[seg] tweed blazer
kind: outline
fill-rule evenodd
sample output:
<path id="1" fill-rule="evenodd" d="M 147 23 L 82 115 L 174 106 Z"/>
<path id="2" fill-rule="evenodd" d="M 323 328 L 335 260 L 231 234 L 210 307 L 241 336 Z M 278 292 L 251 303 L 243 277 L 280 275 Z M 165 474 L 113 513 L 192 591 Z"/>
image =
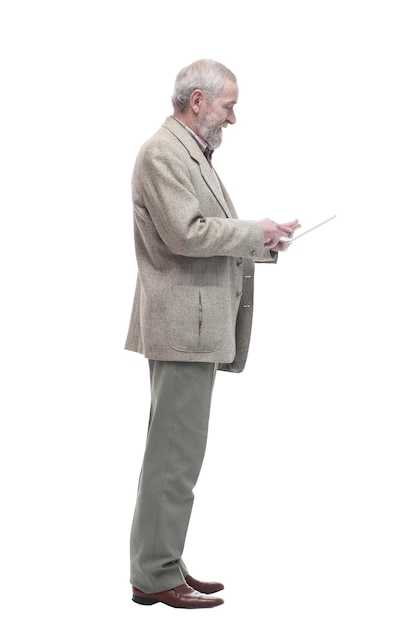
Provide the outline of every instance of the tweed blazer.
<path id="1" fill-rule="evenodd" d="M 214 362 L 222 369 L 239 373 L 245 367 L 251 332 L 253 297 L 254 261 L 276 262 L 278 255 L 265 249 L 263 229 L 257 221 L 239 220 L 227 191 L 194 139 L 178 121 L 170 116 L 155 135 L 142 146 L 135 163 L 132 178 L 132 192 L 134 216 L 134 237 L 138 271 L 132 311 L 125 348 L 140 353 L 152 360 Z"/>

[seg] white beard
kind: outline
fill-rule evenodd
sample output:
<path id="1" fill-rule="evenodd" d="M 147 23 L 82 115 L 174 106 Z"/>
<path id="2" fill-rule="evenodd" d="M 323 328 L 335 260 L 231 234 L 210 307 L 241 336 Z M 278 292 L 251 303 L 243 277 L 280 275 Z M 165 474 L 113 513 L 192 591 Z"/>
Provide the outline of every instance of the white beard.
<path id="1" fill-rule="evenodd" d="M 196 125 L 198 129 L 200 137 L 208 144 L 209 148 L 213 150 L 217 148 L 221 145 L 222 141 L 222 128 L 214 128 L 207 122 L 207 118 L 199 121 Z"/>

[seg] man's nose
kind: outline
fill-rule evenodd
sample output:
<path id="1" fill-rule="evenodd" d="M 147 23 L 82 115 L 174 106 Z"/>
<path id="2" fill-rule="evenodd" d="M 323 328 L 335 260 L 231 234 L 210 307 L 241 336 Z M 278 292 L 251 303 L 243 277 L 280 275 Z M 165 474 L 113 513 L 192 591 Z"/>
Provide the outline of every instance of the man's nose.
<path id="1" fill-rule="evenodd" d="M 227 120 L 229 124 L 235 124 L 236 122 L 236 116 L 234 111 L 232 110 L 228 113 Z"/>

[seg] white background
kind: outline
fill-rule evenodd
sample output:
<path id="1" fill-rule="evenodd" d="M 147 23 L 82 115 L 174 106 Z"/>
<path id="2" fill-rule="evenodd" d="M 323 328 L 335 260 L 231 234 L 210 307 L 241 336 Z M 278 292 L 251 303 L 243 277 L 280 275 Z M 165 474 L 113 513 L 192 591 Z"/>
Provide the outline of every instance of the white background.
<path id="1" fill-rule="evenodd" d="M 412 1 L 302 0 L 243 2 L 37 1 L 3 1 L 1 11 L 1 330 L 1 610 L 3 624 L 83 625 L 180 623 L 227 624 L 263 619 L 266 624 L 340 626 L 416 626 L 418 618 L 417 401 L 416 211 L 417 207 L 417 22 Z M 175 611 L 162 605 L 139 607 L 130 602 L 128 540 L 148 414 L 147 361 L 123 349 L 130 313 L 136 273 L 132 233 L 130 177 L 137 150 L 171 112 L 170 100 L 176 71 L 200 57 L 213 57 L 230 67 L 238 77 L 240 92 L 236 126 L 228 128 L 213 161 L 242 218 L 313 221 L 337 212 L 337 219 L 297 242 L 274 266 L 258 266 L 253 336 L 247 368 L 240 376 L 220 372 L 215 389 L 208 450 L 196 495 L 185 557 L 193 576 L 225 582 L 225 605 L 210 612 Z"/>

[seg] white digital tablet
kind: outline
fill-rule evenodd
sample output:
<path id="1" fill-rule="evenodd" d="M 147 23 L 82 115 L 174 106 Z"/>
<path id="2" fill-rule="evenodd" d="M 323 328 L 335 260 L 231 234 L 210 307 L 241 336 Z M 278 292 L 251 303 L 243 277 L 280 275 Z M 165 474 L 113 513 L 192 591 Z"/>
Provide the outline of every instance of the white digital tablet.
<path id="1" fill-rule="evenodd" d="M 298 229 L 297 229 L 292 237 L 284 237 L 280 238 L 280 242 L 291 243 L 295 241 L 295 240 L 312 231 L 335 218 L 336 214 L 309 228 L 305 228 L 302 226 Z"/>

